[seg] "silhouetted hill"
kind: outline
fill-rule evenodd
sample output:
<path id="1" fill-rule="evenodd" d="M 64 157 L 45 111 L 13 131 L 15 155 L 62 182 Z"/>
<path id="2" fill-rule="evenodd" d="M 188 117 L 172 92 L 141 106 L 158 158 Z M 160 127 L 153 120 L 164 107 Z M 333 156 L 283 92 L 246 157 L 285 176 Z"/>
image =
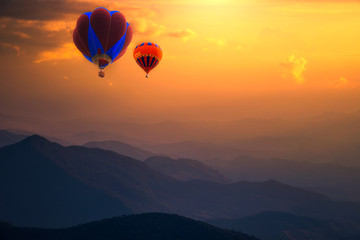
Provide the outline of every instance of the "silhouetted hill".
<path id="1" fill-rule="evenodd" d="M 102 121 L 90 118 L 56 121 L 43 120 L 30 117 L 5 115 L 0 113 L 0 127 L 5 128 L 34 129 L 49 136 L 55 136 L 73 143 L 82 144 L 91 141 L 118 140 L 149 151 L 184 158 L 203 160 L 211 160 L 215 158 L 225 160 L 230 160 L 243 155 L 261 158 L 279 158 L 315 162 L 337 162 L 360 166 L 357 160 L 360 156 L 359 139 L 359 130 L 360 116 L 358 112 L 352 113 L 330 112 L 318 116 L 298 118 L 263 118 L 241 119 L 233 121 L 193 121 L 189 122 L 169 121 L 150 124 L 132 121 L 116 120 Z M 74 135 L 75 131 L 81 133 Z"/>
<path id="2" fill-rule="evenodd" d="M 186 181 L 191 180 L 199 179 L 200 180 L 204 180 L 223 183 L 230 182 L 230 180 L 226 178 L 217 171 L 210 167 L 204 164 L 199 161 L 190 159 L 179 159 L 175 160 L 168 157 L 155 156 L 149 158 L 143 161 L 151 167 L 167 175 L 177 179 Z"/>
<path id="3" fill-rule="evenodd" d="M 27 137 L 31 136 L 32 135 L 36 135 L 35 133 L 23 130 L 17 129 L 8 129 L 4 130 L 0 130 L 0 147 L 13 144 L 19 142 Z M 51 136 L 47 136 L 45 137 L 51 141 L 55 142 L 64 146 L 67 145 L 71 145 L 70 143 L 61 139 Z"/>
<path id="4" fill-rule="evenodd" d="M 247 180 L 248 181 L 263 181 L 269 179 L 276 179 L 279 181 L 325 194 L 340 200 L 345 200 L 360 201 L 360 167 L 352 167 L 334 163 L 313 163 L 301 161 L 294 161 L 282 159 L 260 159 L 246 156 L 242 156 L 231 161 L 214 161 L 210 164 L 217 169 L 227 177 L 237 181 Z"/>
<path id="5" fill-rule="evenodd" d="M 14 227 L 13 226 L 13 225 L 7 222 L 0 221 L 0 228 Z"/>
<path id="6" fill-rule="evenodd" d="M 59 239 L 76 240 L 82 239 L 97 240 L 115 239 L 130 240 L 157 240 L 161 239 L 184 240 L 197 240 L 201 239 L 212 240 L 256 240 L 256 238 L 246 235 L 240 232 L 225 230 L 215 227 L 205 223 L 176 215 L 157 213 L 148 213 L 146 214 L 118 217 L 85 224 L 65 229 L 39 229 L 8 227 L 0 227 L 0 234 L 2 240 L 24 240 L 30 239 L 45 240 L 50 239 L 55 240 Z"/>
<path id="7" fill-rule="evenodd" d="M 5 210 L 0 212 L 0 219 L 22 226 L 63 226 L 121 214 L 130 211 L 134 213 L 151 212 L 163 212 L 174 213 L 198 219 L 221 218 L 237 218 L 256 214 L 266 210 L 290 212 L 331 219 L 339 218 L 360 221 L 360 203 L 333 202 L 328 198 L 320 194 L 283 184 L 275 181 L 257 182 L 242 182 L 231 184 L 223 184 L 200 180 L 180 181 L 165 175 L 153 169 L 141 161 L 106 150 L 78 146 L 64 147 L 39 136 L 31 136 L 20 142 L 0 149 L 0 196 L 4 196 L 0 202 L 0 207 Z"/>
<path id="8" fill-rule="evenodd" d="M 7 146 L 5 145 L 10 145 L 18 142 L 22 140 L 27 137 L 25 135 L 17 134 L 11 132 L 6 130 L 0 130 L 0 147 Z"/>
<path id="9" fill-rule="evenodd" d="M 139 160 L 144 160 L 148 158 L 157 155 L 153 153 L 131 145 L 118 141 L 98 141 L 100 142 L 92 141 L 94 142 L 89 142 L 83 145 L 83 146 L 91 148 L 99 148 L 116 152 L 122 155 L 128 156 Z"/>
<path id="10" fill-rule="evenodd" d="M 143 145 L 143 148 L 153 152 L 160 152 L 166 154 L 170 156 L 176 156 L 177 158 L 196 159 L 206 162 L 212 159 L 222 159 L 229 160 L 233 159 L 238 156 L 242 155 L 244 152 L 243 150 L 221 144 L 216 144 L 207 142 L 191 141 L 183 141 L 179 142 L 164 144 L 147 144 Z"/>
<path id="11" fill-rule="evenodd" d="M 149 141 L 143 140 L 140 138 L 134 138 L 126 136 L 120 133 L 113 131 L 113 129 L 109 129 L 108 131 L 93 131 L 95 130 L 90 131 L 80 132 L 67 137 L 68 140 L 77 144 L 77 145 L 81 145 L 94 141 L 96 142 L 109 141 L 110 138 L 112 141 L 116 141 L 125 142 L 130 145 L 138 147 L 143 144 L 149 144 L 153 142 Z M 113 123 L 108 126 L 113 125 L 115 128 L 115 125 L 122 125 L 126 126 L 128 124 L 124 123 L 120 124 L 117 122 L 118 123 Z M 104 123 L 94 123 L 93 128 L 97 128 L 95 127 L 99 125 Z"/>
<path id="12" fill-rule="evenodd" d="M 50 142 L 44 138 L 35 135 L 27 138 L 19 143 L 5 147 L 0 150 L 0 194 L 1 198 L 0 203 L 0 219 L 18 225 L 51 227 L 58 226 L 68 226 L 92 220 L 130 213 L 131 211 L 125 207 L 120 200 L 110 196 L 103 191 L 89 186 L 85 184 L 69 174 L 58 164 L 48 158 L 46 153 L 53 155 L 62 155 L 67 153 L 63 151 L 64 147 Z"/>
<path id="13" fill-rule="evenodd" d="M 299 216 L 293 214 L 281 212 L 263 212 L 259 214 L 239 219 L 217 219 L 208 221 L 209 223 L 222 228 L 239 230 L 245 233 L 256 236 L 264 240 L 304 240 L 308 239 L 325 240 L 342 240 L 359 239 L 360 235 L 360 222 L 341 222 L 329 220 L 319 220 L 314 218 Z"/>

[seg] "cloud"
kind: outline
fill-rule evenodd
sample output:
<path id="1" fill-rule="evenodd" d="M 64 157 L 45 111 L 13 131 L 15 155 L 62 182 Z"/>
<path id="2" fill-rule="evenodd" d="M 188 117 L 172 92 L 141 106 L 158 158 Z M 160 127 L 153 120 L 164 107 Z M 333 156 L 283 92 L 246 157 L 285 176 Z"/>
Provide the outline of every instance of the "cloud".
<path id="1" fill-rule="evenodd" d="M 18 19 L 31 20 L 52 20 L 59 19 L 63 17 L 68 14 L 77 14 L 85 12 L 95 8 L 98 6 L 98 3 L 92 2 L 83 1 L 55 0 L 6 0 L 2 4 L 0 10 L 0 17 L 6 17 Z"/>
<path id="2" fill-rule="evenodd" d="M 18 56 L 21 54 L 20 47 L 12 44 L 6 43 L 4 43 L 0 42 L 0 53 L 7 54 L 7 53 L 10 54 L 16 53 L 17 57 Z"/>
<path id="3" fill-rule="evenodd" d="M 197 34 L 193 31 L 189 29 L 184 29 L 186 30 L 179 30 L 171 31 L 168 33 L 167 34 L 168 36 L 176 38 L 180 38 L 181 40 L 185 42 L 195 37 L 196 37 Z"/>
<path id="4" fill-rule="evenodd" d="M 21 32 L 13 32 L 12 34 L 19 37 L 24 39 L 28 39 L 31 38 L 28 34 Z"/>
<path id="5" fill-rule="evenodd" d="M 75 46 L 71 41 L 70 43 L 66 43 L 59 47 L 50 51 L 44 51 L 40 53 L 39 54 L 37 58 L 34 62 L 35 63 L 39 63 L 47 61 L 62 60 L 71 59 L 79 57 L 81 57 L 81 55 Z"/>
<path id="6" fill-rule="evenodd" d="M 22 53 L 31 56 L 36 56 L 33 62 L 38 63 L 48 61 L 73 58 L 74 54 L 69 51 L 70 47 L 68 43 L 72 37 L 72 32 L 75 27 L 78 16 L 85 12 L 92 11 L 99 6 L 99 0 L 5 0 L 0 11 L 0 38 L 2 42 L 11 43 L 11 46 L 1 46 L 3 54 L 12 54 L 15 49 L 19 55 L 22 48 Z M 135 3 L 125 3 L 116 1 L 102 0 L 100 5 L 110 10 L 118 10 L 124 13 L 129 23 L 131 24 L 136 35 L 151 37 L 169 37 L 176 38 L 187 41 L 195 37 L 196 33 L 190 29 L 171 29 L 155 22 L 160 13 L 156 8 L 143 6 L 143 4 Z M 73 52 L 79 52 L 75 47 Z"/>
<path id="7" fill-rule="evenodd" d="M 13 45 L 17 46 L 23 51 L 20 53 L 30 56 L 36 56 L 40 52 L 58 47 L 67 42 L 69 42 L 72 37 L 71 32 L 72 34 L 73 27 L 71 22 L 61 21 L 51 21 L 29 20 L 18 20 L 0 19 L 0 24 L 4 25 L 4 27 L 0 29 L 0 36 L 1 42 L 10 43 Z M 3 54 L 12 54 L 8 51 Z"/>
<path id="8" fill-rule="evenodd" d="M 328 87 L 336 89 L 355 88 L 358 84 L 355 82 L 351 81 L 346 78 L 342 76 L 342 77 L 339 78 L 335 80 L 330 82 L 328 85 Z"/>
<path id="9" fill-rule="evenodd" d="M 217 39 L 213 38 L 206 38 L 207 42 L 208 40 L 209 42 L 214 44 L 220 47 L 222 47 L 226 45 L 227 45 L 227 41 L 225 39 L 221 38 Z"/>
<path id="10" fill-rule="evenodd" d="M 281 62 L 282 72 L 282 78 L 290 80 L 293 80 L 300 84 L 304 83 L 304 79 L 303 74 L 306 68 L 307 63 L 306 59 L 302 57 L 298 57 L 294 54 L 291 54 L 285 61 Z"/>
<path id="11" fill-rule="evenodd" d="M 136 18 L 141 17 L 154 17 L 159 13 L 155 8 L 143 7 L 144 4 L 128 1 L 125 3 L 119 1 L 105 0 L 28 0 L 4 0 L 0 9 L 0 18 L 8 17 L 7 18 L 27 20 L 50 20 L 54 21 L 68 17 L 72 18 L 86 12 L 92 11 L 100 6 L 112 10 L 118 10 L 125 14 L 128 19 L 132 17 Z"/>
<path id="12" fill-rule="evenodd" d="M 16 20 L 16 27 L 19 28 L 33 29 L 37 29 L 50 32 L 68 31 L 72 32 L 76 25 L 76 21 L 75 20 L 67 21 L 62 20 L 52 21 L 32 20 Z"/>
<path id="13" fill-rule="evenodd" d="M 165 36 L 176 38 L 178 38 L 184 41 L 185 42 L 196 37 L 197 34 L 192 30 L 191 29 L 187 29 L 181 30 L 183 29 L 174 30 L 166 28 L 164 25 L 160 25 L 150 20 L 142 18 L 138 18 L 131 21 L 130 23 L 136 34 L 146 36 L 152 37 Z"/>
<path id="14" fill-rule="evenodd" d="M 130 23 L 135 33 L 142 35 L 149 36 L 159 36 L 165 33 L 166 31 L 166 27 L 162 25 L 157 24 L 153 22 L 143 18 L 139 18 L 131 21 Z"/>

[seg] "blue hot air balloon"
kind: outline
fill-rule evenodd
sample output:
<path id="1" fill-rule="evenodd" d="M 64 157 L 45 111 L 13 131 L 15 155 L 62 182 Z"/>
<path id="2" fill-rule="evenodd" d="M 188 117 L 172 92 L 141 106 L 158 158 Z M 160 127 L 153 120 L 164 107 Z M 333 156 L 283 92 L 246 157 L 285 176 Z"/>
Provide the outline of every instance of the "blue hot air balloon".
<path id="1" fill-rule="evenodd" d="M 86 59 L 98 66 L 100 70 L 99 75 L 100 77 L 104 77 L 103 69 L 108 65 L 116 61 L 126 52 L 127 48 L 131 41 L 133 34 L 132 28 L 126 20 L 123 14 L 117 11 L 109 11 L 104 8 L 97 8 L 92 12 L 88 12 L 83 14 L 78 18 L 76 27 L 73 33 L 73 40 L 76 46 Z"/>

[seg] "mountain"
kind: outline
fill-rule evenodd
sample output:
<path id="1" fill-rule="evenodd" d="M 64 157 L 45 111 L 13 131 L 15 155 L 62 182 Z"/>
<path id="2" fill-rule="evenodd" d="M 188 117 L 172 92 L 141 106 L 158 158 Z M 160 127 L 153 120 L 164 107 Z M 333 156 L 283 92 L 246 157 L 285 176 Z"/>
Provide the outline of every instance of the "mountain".
<path id="1" fill-rule="evenodd" d="M 256 214 L 265 211 L 282 211 L 322 218 L 335 219 L 360 220 L 360 204 L 349 202 L 335 202 L 323 195 L 287 185 L 272 180 L 263 182 L 241 182 L 230 184 L 216 183 L 202 180 L 182 181 L 169 177 L 150 167 L 144 162 L 106 150 L 76 146 L 64 147 L 58 144 L 50 142 L 44 138 L 36 135 L 27 138 L 20 142 L 0 149 L 0 210 L 0 220 L 23 226 L 51 227 L 71 225 L 127 213 L 160 212 L 174 213 L 198 219 L 223 218 L 238 218 Z"/>
<path id="2" fill-rule="evenodd" d="M 327 240 L 354 240 L 360 238 L 360 222 L 344 222 L 328 220 L 320 220 L 313 218 L 295 215 L 290 213 L 278 212 L 262 212 L 262 213 L 252 216 L 236 219 L 218 219 L 207 221 L 211 224 L 222 228 L 240 230 L 245 233 L 256 236 L 264 240 L 304 240 L 308 239 Z"/>
<path id="3" fill-rule="evenodd" d="M 0 124 L 3 128 L 34 129 L 46 136 L 53 136 L 71 143 L 82 144 L 91 141 L 118 140 L 155 153 L 160 153 L 179 158 L 197 159 L 202 161 L 215 159 L 230 160 L 245 155 L 260 158 L 276 158 L 323 163 L 328 162 L 333 162 L 360 166 L 357 160 L 360 156 L 360 133 L 359 129 L 360 117 L 359 112 L 350 113 L 330 112 L 316 116 L 296 118 L 252 118 L 227 121 L 192 121 L 188 122 L 168 121 L 157 123 L 144 123 L 143 120 L 139 121 L 119 119 L 103 120 L 87 118 L 63 120 L 46 120 L 23 116 L 13 116 L 0 114 Z"/>
<path id="4" fill-rule="evenodd" d="M 23 130 L 17 129 L 7 129 L 1 130 L 0 128 L 0 147 L 16 143 L 32 135 L 35 135 L 35 133 Z M 70 143 L 61 139 L 51 136 L 46 136 L 46 138 L 62 145 L 71 145 Z"/>
<path id="5" fill-rule="evenodd" d="M 180 180 L 187 181 L 196 179 L 209 181 L 223 183 L 228 183 L 231 181 L 226 178 L 217 171 L 210 167 L 204 164 L 199 161 L 190 159 L 179 159 L 175 160 L 168 157 L 155 156 L 147 159 L 144 162 L 154 169 L 155 169 L 167 175 Z"/>
<path id="6" fill-rule="evenodd" d="M 236 148 L 224 145 L 205 142 L 191 141 L 182 141 L 180 142 L 161 144 L 146 144 L 142 145 L 143 148 L 153 152 L 160 152 L 166 154 L 170 156 L 174 156 L 178 158 L 197 159 L 206 162 L 210 160 L 216 159 L 220 159 L 231 160 L 241 155 L 245 152 Z"/>
<path id="7" fill-rule="evenodd" d="M 13 144 L 22 140 L 27 137 L 25 135 L 17 134 L 11 132 L 6 130 L 0 130 L 0 147 Z"/>
<path id="8" fill-rule="evenodd" d="M 184 240 L 182 239 L 193 240 L 203 239 L 212 240 L 256 240 L 256 238 L 246 235 L 242 233 L 218 228 L 202 222 L 172 214 L 154 213 L 117 217 L 89 223 L 64 229 L 41 229 L 21 228 L 10 226 L 0 225 L 0 237 L 4 240 L 16 240 L 35 239 L 40 240 L 51 239 L 55 240 L 59 239 L 76 240 L 80 239 L 99 240 L 110 239 L 135 240 L 156 240 L 161 239 Z"/>
<path id="9" fill-rule="evenodd" d="M 217 169 L 227 177 L 237 181 L 245 180 L 252 181 L 263 181 L 269 179 L 276 179 L 281 182 L 308 189 L 325 194 L 339 200 L 360 201 L 360 167 L 351 166 L 347 166 L 337 163 L 314 163 L 302 161 L 295 161 L 283 159 L 261 159 L 247 156 L 243 156 L 230 161 L 213 161 L 209 164 Z"/>
<path id="10" fill-rule="evenodd" d="M 29 226 L 58 227 L 68 226 L 102 218 L 131 213 L 131 212 L 121 201 L 101 190 L 87 185 L 75 177 L 67 173 L 56 161 L 52 161 L 48 158 L 46 153 L 55 156 L 69 153 L 63 151 L 63 147 L 55 143 L 52 143 L 39 136 L 32 136 L 19 143 L 5 147 L 0 150 L 0 219 L 22 226 Z"/>
<path id="11" fill-rule="evenodd" d="M 66 139 L 79 145 L 85 144 L 89 142 L 94 142 L 92 141 L 98 142 L 109 141 L 110 138 L 112 141 L 116 141 L 125 142 L 133 146 L 139 147 L 140 146 L 149 144 L 153 144 L 153 142 L 135 138 L 129 137 L 122 134 L 121 132 L 119 133 L 112 131 L 108 130 L 110 131 L 89 131 L 81 132 L 74 134 L 65 137 Z M 121 125 L 127 125 L 122 123 Z M 119 125 L 120 124 L 118 122 L 117 125 Z M 111 125 L 115 125 L 114 123 Z"/>
<path id="12" fill-rule="evenodd" d="M 94 142 L 89 142 L 83 145 L 83 146 L 91 148 L 99 148 L 116 152 L 122 155 L 128 156 L 139 160 L 144 160 L 148 158 L 157 155 L 153 153 L 131 145 L 118 141 L 92 141 Z"/>

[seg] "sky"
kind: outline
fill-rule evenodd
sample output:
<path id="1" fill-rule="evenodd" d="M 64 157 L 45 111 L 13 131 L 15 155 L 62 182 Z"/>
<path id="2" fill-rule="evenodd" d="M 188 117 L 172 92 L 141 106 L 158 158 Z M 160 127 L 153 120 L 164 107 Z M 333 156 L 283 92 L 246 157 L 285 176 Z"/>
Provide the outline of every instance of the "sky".
<path id="1" fill-rule="evenodd" d="M 92 118 L 106 120 L 149 122 L 172 120 L 184 121 L 203 120 L 230 120 L 253 117 L 264 118 L 284 117 L 294 118 L 319 114 L 330 111 L 355 112 L 360 109 L 360 1 L 320 0 L 316 1 L 300 0 L 166 0 L 105 1 L 83 0 L 5 0 L 0 10 L 0 114 L 21 115 L 50 119 L 65 119 Z M 97 76 L 97 67 L 86 60 L 76 48 L 72 41 L 72 34 L 77 19 L 82 13 L 92 11 L 99 6 L 122 12 L 134 30 L 134 37 L 125 55 L 119 60 L 105 69 L 106 77 L 102 79 Z M 150 74 L 150 78 L 146 79 L 145 74 L 134 61 L 132 54 L 135 45 L 147 41 L 154 42 L 160 45 L 163 51 L 162 61 Z"/>

